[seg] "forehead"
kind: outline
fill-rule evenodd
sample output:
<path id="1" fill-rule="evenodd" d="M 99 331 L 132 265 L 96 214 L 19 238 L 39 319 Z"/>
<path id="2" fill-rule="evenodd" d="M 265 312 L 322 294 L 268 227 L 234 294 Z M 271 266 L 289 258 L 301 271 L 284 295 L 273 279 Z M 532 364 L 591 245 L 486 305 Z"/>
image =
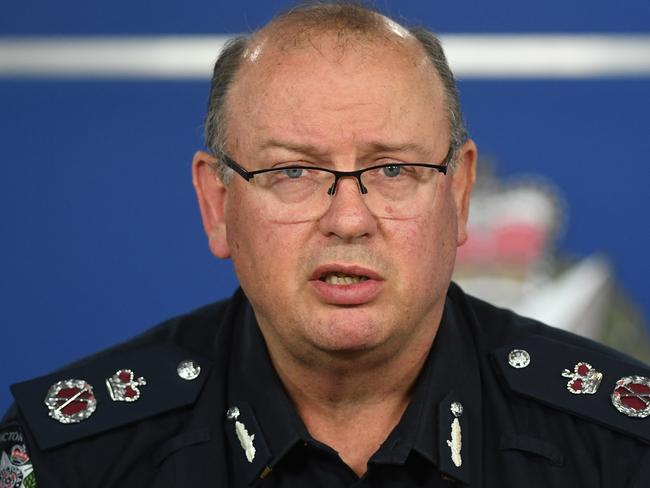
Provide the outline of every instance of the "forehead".
<path id="1" fill-rule="evenodd" d="M 228 124 L 238 142 L 246 142 L 246 138 L 276 137 L 288 134 L 295 138 L 314 138 L 327 144 L 327 136 L 332 136 L 337 132 L 348 137 L 384 139 L 389 135 L 409 134 L 413 138 L 447 134 L 446 101 L 442 84 L 424 51 L 416 40 L 404 32 L 393 28 L 384 35 L 351 34 L 345 39 L 335 33 L 314 33 L 292 42 L 287 36 L 276 39 L 279 33 L 259 37 L 251 42 L 229 93 L 228 108 Z"/>

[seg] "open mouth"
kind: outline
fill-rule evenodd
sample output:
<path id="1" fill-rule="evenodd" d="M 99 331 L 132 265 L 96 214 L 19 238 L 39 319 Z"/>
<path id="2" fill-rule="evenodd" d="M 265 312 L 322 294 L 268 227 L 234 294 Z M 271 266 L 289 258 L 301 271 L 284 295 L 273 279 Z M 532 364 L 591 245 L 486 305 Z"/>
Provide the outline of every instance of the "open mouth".
<path id="1" fill-rule="evenodd" d="M 385 285 L 385 279 L 376 271 L 371 268 L 352 264 L 334 263 L 329 263 L 320 266 L 314 270 L 310 278 L 310 286 L 320 301 L 331 305 L 344 306 L 355 306 L 370 303 L 381 293 Z"/>
<path id="2" fill-rule="evenodd" d="M 348 285 L 360 283 L 370 279 L 366 276 L 356 275 L 347 274 L 343 273 L 327 273 L 319 278 L 321 281 L 331 285 Z"/>

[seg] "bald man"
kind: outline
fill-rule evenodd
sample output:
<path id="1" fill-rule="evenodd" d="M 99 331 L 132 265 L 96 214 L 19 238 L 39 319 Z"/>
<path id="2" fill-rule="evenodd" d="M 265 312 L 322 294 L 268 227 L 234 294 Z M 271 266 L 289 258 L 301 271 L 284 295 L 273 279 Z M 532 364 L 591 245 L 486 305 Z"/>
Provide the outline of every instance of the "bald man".
<path id="1" fill-rule="evenodd" d="M 471 298 L 451 281 L 457 247 L 465 243 L 469 201 L 478 151 L 464 128 L 455 82 L 437 38 L 424 29 L 409 29 L 365 7 L 337 4 L 298 7 L 251 35 L 229 41 L 215 65 L 206 120 L 206 150 L 194 154 L 192 176 L 210 249 L 217 258 L 231 258 L 241 286 L 233 297 L 169 321 L 135 339 L 58 372 L 11 387 L 17 402 L 2 425 L 2 478 L 4 486 L 127 487 L 213 486 L 218 487 L 433 487 L 456 486 L 487 487 L 646 487 L 650 481 L 650 381 L 647 367 L 612 350 Z"/>

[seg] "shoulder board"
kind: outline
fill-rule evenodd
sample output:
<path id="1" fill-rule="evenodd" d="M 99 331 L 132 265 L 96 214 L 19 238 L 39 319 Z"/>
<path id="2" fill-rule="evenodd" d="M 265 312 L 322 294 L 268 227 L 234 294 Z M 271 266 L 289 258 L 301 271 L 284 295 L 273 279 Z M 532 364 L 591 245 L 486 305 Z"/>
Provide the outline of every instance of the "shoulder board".
<path id="1" fill-rule="evenodd" d="M 40 449 L 44 450 L 107 431 L 159 414 L 194 403 L 208 375 L 210 362 L 173 344 L 164 344 L 99 355 L 86 361 L 81 365 L 10 386 L 18 407 Z"/>
<path id="2" fill-rule="evenodd" d="M 493 359 L 510 389 L 521 395 L 648 443 L 650 443 L 650 368 L 629 357 L 607 354 L 603 351 L 573 345 L 537 335 L 533 335 L 493 351 Z"/>

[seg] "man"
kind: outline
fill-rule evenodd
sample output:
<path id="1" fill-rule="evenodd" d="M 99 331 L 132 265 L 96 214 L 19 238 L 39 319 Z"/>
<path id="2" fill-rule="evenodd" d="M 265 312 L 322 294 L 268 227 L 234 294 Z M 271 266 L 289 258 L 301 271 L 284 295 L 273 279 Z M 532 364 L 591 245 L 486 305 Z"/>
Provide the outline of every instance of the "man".
<path id="1" fill-rule="evenodd" d="M 344 5 L 303 6 L 273 21 L 254 35 L 230 42 L 216 63 L 206 123 L 206 151 L 195 154 L 193 179 L 211 252 L 232 260 L 242 287 L 232 298 L 167 322 L 134 340 L 48 376 L 12 386 L 17 405 L 3 422 L 3 479 L 8 486 L 56 486 L 198 486 L 239 487 L 439 486 L 640 487 L 650 483 L 650 399 L 650 372 L 644 365 L 593 343 L 496 308 L 468 296 L 450 282 L 456 250 L 465 240 L 469 198 L 475 175 L 477 148 L 464 131 L 455 84 L 437 40 L 427 31 L 406 28 L 363 7 Z"/>

